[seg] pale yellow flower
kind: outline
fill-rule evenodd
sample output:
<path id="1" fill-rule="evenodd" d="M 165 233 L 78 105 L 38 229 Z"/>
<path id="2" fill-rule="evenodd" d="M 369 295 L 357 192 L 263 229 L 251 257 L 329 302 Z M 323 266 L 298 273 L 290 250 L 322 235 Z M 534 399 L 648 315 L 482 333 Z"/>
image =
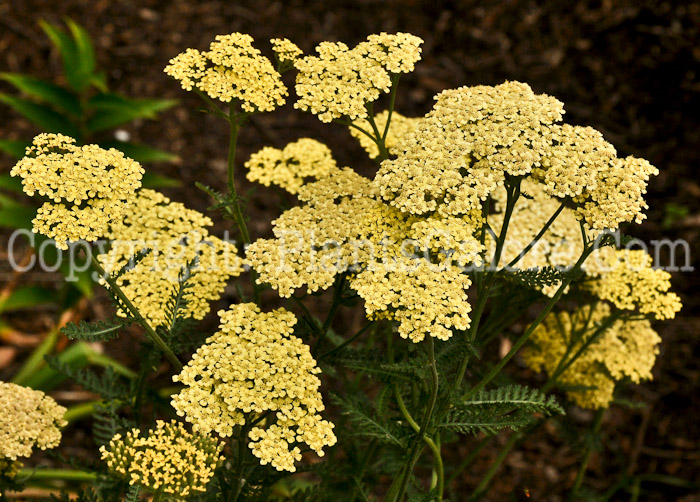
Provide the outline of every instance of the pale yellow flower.
<path id="1" fill-rule="evenodd" d="M 20 457 L 29 457 L 35 447 L 43 450 L 56 447 L 61 439 L 60 428 L 68 424 L 63 418 L 66 409 L 56 403 L 53 399 L 42 392 L 8 382 L 0 382 L 0 439 L 0 459 L 8 459 L 13 461 Z"/>
<path id="2" fill-rule="evenodd" d="M 182 424 L 174 421 L 168 422 L 157 420 L 156 427 L 143 436 L 137 427 L 124 435 L 116 434 L 108 445 L 100 448 L 101 456 L 110 471 L 127 479 L 130 485 L 139 485 L 153 491 L 182 497 L 186 497 L 196 492 L 204 492 L 215 471 L 224 459 L 221 455 L 223 444 L 211 437 L 203 434 L 188 432 Z"/>
<path id="3" fill-rule="evenodd" d="M 322 457 L 324 446 L 332 446 L 336 441 L 332 424 L 319 416 L 324 407 L 320 391 L 319 369 L 310 353 L 309 347 L 292 334 L 296 319 L 292 313 L 281 308 L 265 314 L 253 303 L 237 305 L 226 311 L 220 311 L 220 330 L 205 341 L 182 371 L 174 380 L 187 386 L 173 398 L 172 404 L 178 414 L 193 424 L 195 431 L 208 432 L 213 431 L 224 437 L 231 436 L 236 425 L 243 425 L 259 418 L 257 425 L 251 428 L 248 435 L 250 448 L 263 465 L 269 463 L 278 470 L 295 471 L 294 462 L 301 459 L 299 444 L 304 443 Z"/>

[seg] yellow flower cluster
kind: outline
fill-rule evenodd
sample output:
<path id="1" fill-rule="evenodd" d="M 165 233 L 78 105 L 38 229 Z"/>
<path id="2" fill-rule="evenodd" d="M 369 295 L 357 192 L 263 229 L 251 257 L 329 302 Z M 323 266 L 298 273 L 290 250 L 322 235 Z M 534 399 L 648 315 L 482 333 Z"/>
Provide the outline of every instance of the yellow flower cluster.
<path id="1" fill-rule="evenodd" d="M 34 446 L 41 449 L 54 448 L 59 444 L 61 437 L 59 428 L 68 424 L 63 419 L 66 409 L 58 404 L 50 397 L 39 391 L 11 383 L 0 381 L 0 438 L 0 459 L 8 459 L 13 461 L 20 457 L 29 457 Z"/>
<path id="2" fill-rule="evenodd" d="M 543 184 L 549 195 L 572 200 L 577 206 L 576 215 L 595 230 L 616 229 L 621 222 L 641 221 L 646 204 L 643 199 L 649 177 L 659 172 L 647 162 L 632 157 L 617 159 L 615 150 L 598 132 L 590 128 L 556 124 L 562 119 L 563 107 L 561 102 L 549 96 L 535 94 L 527 84 L 507 82 L 494 87 L 486 86 L 465 87 L 445 91 L 437 95 L 433 109 L 406 134 L 395 148 L 398 155 L 397 159 L 384 161 L 375 179 L 383 198 L 402 211 L 414 214 L 425 214 L 437 211 L 444 216 L 456 216 L 480 208 L 483 201 L 505 182 L 507 176 L 529 176 Z"/>
<path id="3" fill-rule="evenodd" d="M 115 435 L 108 445 L 100 448 L 102 460 L 106 461 L 109 470 L 128 479 L 130 485 L 139 485 L 155 492 L 185 497 L 195 492 L 204 492 L 215 471 L 223 460 L 221 453 L 224 445 L 210 436 L 188 432 L 182 424 L 175 421 L 168 422 L 157 420 L 155 429 L 148 431 L 148 435 L 142 436 L 140 429 L 132 429 L 123 436 L 119 434 Z"/>
<path id="4" fill-rule="evenodd" d="M 528 366 L 537 371 L 543 371 L 551 375 L 571 359 L 595 334 L 596 338 L 560 376 L 558 382 L 567 386 L 587 387 L 583 390 L 571 390 L 566 394 L 580 406 L 588 408 L 607 407 L 612 399 L 615 383 L 625 377 L 636 383 L 643 379 L 652 379 L 651 371 L 657 355 L 660 338 L 647 320 L 636 321 L 618 320 L 602 333 L 596 333 L 611 313 L 607 304 L 601 303 L 594 307 L 584 306 L 572 314 L 566 312 L 549 314 L 534 331 L 531 338 L 532 343 L 522 354 Z"/>
<path id="5" fill-rule="evenodd" d="M 252 155 L 245 165 L 248 170 L 247 179 L 268 186 L 274 184 L 293 194 L 297 193 L 303 184 L 311 180 L 318 179 L 328 175 L 336 167 L 336 163 L 329 148 L 319 141 L 309 138 L 303 138 L 295 142 L 290 143 L 280 150 L 272 147 L 265 147 Z"/>
<path id="6" fill-rule="evenodd" d="M 11 480 L 15 479 L 20 469 L 23 464 L 19 462 L 9 460 L 4 458 L 0 458 L 0 486 L 2 486 L 3 479 L 4 481 Z M 0 498 L 2 498 L 1 494 Z"/>
<path id="7" fill-rule="evenodd" d="M 138 163 L 126 157 L 116 149 L 105 150 L 96 145 L 76 146 L 73 138 L 58 134 L 40 134 L 34 138 L 32 145 L 27 150 L 27 155 L 12 168 L 11 176 L 21 176 L 24 191 L 31 196 L 36 194 L 51 200 L 40 207 L 33 222 L 33 231 L 55 239 L 57 247 L 67 250 L 67 243 L 82 239 L 93 241 L 104 236 L 111 221 L 120 219 L 128 207 L 128 202 L 138 188 L 144 171 Z"/>
<path id="8" fill-rule="evenodd" d="M 293 62 L 298 72 L 296 80 L 296 91 L 299 98 L 294 107 L 318 115 L 321 121 L 326 122 L 345 117 L 353 120 L 367 116 L 366 105 L 378 99 L 381 94 L 389 92 L 392 81 L 391 75 L 413 71 L 414 65 L 420 58 L 421 39 L 412 35 L 404 33 L 390 34 L 384 33 L 370 36 L 363 42 L 351 49 L 345 44 L 338 42 L 323 42 L 316 47 L 318 56 L 306 56 Z"/>
<path id="9" fill-rule="evenodd" d="M 274 52 L 275 52 L 280 62 L 293 62 L 298 58 L 303 55 L 303 52 L 296 44 L 285 38 L 280 39 L 276 38 L 270 41 Z"/>
<path id="10" fill-rule="evenodd" d="M 220 311 L 221 322 L 219 331 L 205 341 L 182 371 L 174 380 L 187 386 L 173 398 L 172 404 L 178 414 L 193 424 L 194 430 L 206 432 L 214 431 L 224 437 L 231 436 L 236 425 L 244 425 L 258 418 L 260 423 L 249 430 L 250 448 L 263 465 L 268 463 L 279 470 L 295 471 L 294 462 L 301 458 L 301 450 L 297 444 L 304 443 L 322 457 L 324 446 L 332 446 L 336 441 L 332 424 L 322 419 L 319 413 L 325 409 L 319 392 L 320 380 L 317 375 L 320 371 L 307 346 L 292 334 L 296 319 L 293 314 L 283 309 L 278 309 L 270 313 L 264 313 L 254 304 L 239 304 L 228 311 Z"/>
<path id="11" fill-rule="evenodd" d="M 636 310 L 644 314 L 653 314 L 655 318 L 661 320 L 674 318 L 676 313 L 681 309 L 681 301 L 677 294 L 670 292 L 670 274 L 664 270 L 654 269 L 652 257 L 642 250 L 618 250 L 608 247 L 597 250 L 584 264 L 585 272 L 594 279 L 588 286 L 591 292 L 600 298 L 611 302 L 618 308 L 628 310 Z"/>
<path id="12" fill-rule="evenodd" d="M 209 218 L 152 190 L 142 189 L 132 203 L 130 210 L 122 219 L 113 222 L 108 237 L 113 240 L 111 251 L 97 257 L 108 272 L 118 270 L 127 265 L 133 255 L 144 249 L 151 250 L 147 256 L 116 279 L 118 284 L 144 317 L 154 328 L 163 324 L 167 318 L 167 305 L 177 289 L 179 273 L 196 258 L 198 263 L 192 269 L 184 297 L 187 303 L 184 311 L 196 319 L 202 319 L 209 311 L 209 302 L 219 299 L 229 278 L 237 276 L 243 271 L 243 263 L 237 252 L 235 245 L 210 235 L 207 229 L 212 223 Z"/>
<path id="13" fill-rule="evenodd" d="M 351 273 L 349 284 L 364 299 L 367 316 L 392 318 L 399 321 L 399 334 L 418 343 L 428 334 L 441 339 L 449 338 L 453 329 L 466 329 L 469 325 L 470 308 L 466 292 L 470 285 L 469 278 L 460 267 L 473 261 L 482 248 L 473 234 L 479 223 L 479 216 L 474 211 L 462 217 L 443 218 L 436 215 L 426 217 L 408 216 L 378 199 L 377 190 L 370 181 L 349 169 L 334 170 L 328 177 L 302 187 L 298 197 L 306 204 L 288 210 L 274 222 L 275 239 L 260 239 L 247 248 L 247 259 L 259 274 L 259 282 L 269 284 L 284 297 L 291 296 L 295 290 L 304 286 L 311 292 L 330 287 L 339 273 Z"/>
<path id="14" fill-rule="evenodd" d="M 383 198 L 399 209 L 414 214 L 425 214 L 437 211 L 443 216 L 458 216 L 480 208 L 482 201 L 503 184 L 506 173 L 519 176 L 531 172 L 533 166 L 540 163 L 548 142 L 541 132 L 560 119 L 563 112 L 562 103 L 548 96 L 534 94 L 528 85 L 515 82 L 507 82 L 495 87 L 484 86 L 466 87 L 445 91 L 437 95 L 434 107 L 400 143 L 397 148 L 401 152 L 397 159 L 384 161 L 375 179 Z"/>
<path id="15" fill-rule="evenodd" d="M 393 154 L 397 154 L 397 147 L 405 136 L 416 127 L 420 119 L 406 117 L 394 111 L 391 115 L 390 125 L 385 140 L 385 145 L 389 153 Z M 352 136 L 356 138 L 360 144 L 368 153 L 370 158 L 374 158 L 378 157 L 380 153 L 377 144 L 365 134 L 354 127 L 350 127 L 349 129 Z M 377 114 L 374 118 L 375 124 L 380 134 L 384 133 L 389 113 L 386 110 Z M 367 118 L 357 120 L 353 123 L 357 126 L 369 132 L 373 129 Z"/>
<path id="16" fill-rule="evenodd" d="M 247 112 L 270 111 L 284 104 L 288 92 L 271 61 L 252 45 L 254 39 L 247 34 L 233 33 L 229 35 L 218 35 L 211 44 L 208 51 L 199 51 L 195 49 L 189 49 L 170 60 L 170 64 L 165 69 L 165 73 L 179 81 L 184 89 L 190 91 L 194 88 L 206 93 L 210 97 L 227 103 L 233 100 L 240 101 L 242 109 Z"/>

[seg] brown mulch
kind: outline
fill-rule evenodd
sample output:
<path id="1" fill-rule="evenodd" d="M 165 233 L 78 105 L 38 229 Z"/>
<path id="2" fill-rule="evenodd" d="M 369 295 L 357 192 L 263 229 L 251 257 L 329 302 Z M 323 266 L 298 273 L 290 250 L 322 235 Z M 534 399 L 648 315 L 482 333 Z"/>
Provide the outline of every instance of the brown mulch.
<path id="1" fill-rule="evenodd" d="M 215 35 L 237 31 L 250 33 L 263 49 L 266 39 L 283 36 L 294 40 L 307 52 L 322 40 L 341 40 L 352 45 L 375 31 L 408 31 L 424 38 L 424 57 L 414 73 L 403 78 L 397 108 L 407 116 L 423 114 L 430 108 L 433 95 L 444 88 L 516 80 L 527 82 L 537 91 L 554 95 L 565 102 L 568 122 L 596 127 L 617 147 L 620 155 L 632 154 L 649 159 L 662 173 L 649 184 L 649 220 L 628 232 L 647 241 L 664 237 L 687 240 L 694 252 L 700 248 L 700 182 L 696 173 L 700 160 L 700 1 L 661 2 L 634 0 L 577 1 L 573 2 L 521 0 L 502 1 L 332 0 L 321 2 L 284 1 L 109 0 L 80 1 L 0 0 L 0 71 L 21 72 L 47 78 L 55 77 L 61 65 L 36 22 L 41 18 L 56 22 L 69 15 L 94 36 L 99 63 L 107 70 L 111 88 L 134 97 L 164 97 L 181 99 L 181 106 L 164 113 L 160 122 L 143 121 L 127 127 L 133 138 L 172 151 L 182 158 L 177 164 L 154 166 L 157 171 L 183 180 L 185 188 L 168 190 L 170 196 L 202 211 L 208 207 L 205 195 L 191 187 L 196 180 L 218 188 L 224 185 L 227 132 L 218 119 L 195 111 L 200 103 L 161 72 L 169 59 L 187 47 L 204 48 Z M 700 305 L 693 289 L 698 279 L 694 273 L 676 273 L 673 280 L 686 306 L 676 321 L 657 325 L 664 339 L 652 382 L 630 389 L 629 398 L 647 405 L 638 409 L 613 408 L 603 424 L 603 451 L 592 458 L 587 483 L 602 492 L 623 475 L 654 474 L 694 481 L 700 478 L 700 362 Z M 576 457 L 553 428 L 545 428 L 507 459 L 489 500 L 564 500 L 576 472 Z M 370 173 L 374 166 L 341 126 L 323 126 L 316 118 L 295 112 L 290 103 L 277 113 L 259 116 L 242 134 L 239 160 L 264 145 L 279 146 L 303 136 L 317 137 L 331 146 L 339 163 Z M 276 200 L 260 189 L 252 194 L 248 206 L 254 236 L 269 234 L 269 222 L 279 211 Z M 700 493 L 658 482 L 644 482 L 640 500 L 684 501 L 700 500 Z M 37 131 L 3 106 L 0 138 L 29 138 Z M 491 446 L 454 487 L 467 490 L 475 484 L 499 450 Z M 687 208 L 687 216 L 675 222 L 666 220 L 668 203 Z M 13 161 L 0 156 L 0 171 L 7 172 Z M 463 455 L 475 444 L 470 440 L 458 448 Z M 242 178 L 239 187 L 244 193 L 252 187 Z M 630 500 L 623 491 L 612 500 Z M 582 413 L 580 421 L 585 424 L 591 417 Z"/>

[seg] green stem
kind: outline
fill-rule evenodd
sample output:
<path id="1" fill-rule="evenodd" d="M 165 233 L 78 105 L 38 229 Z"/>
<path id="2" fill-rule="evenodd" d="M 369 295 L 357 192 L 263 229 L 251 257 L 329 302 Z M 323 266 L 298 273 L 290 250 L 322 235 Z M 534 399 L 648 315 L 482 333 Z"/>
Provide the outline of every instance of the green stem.
<path id="1" fill-rule="evenodd" d="M 239 231 L 244 247 L 250 245 L 251 241 L 250 236 L 240 204 L 235 185 L 235 159 L 237 144 L 238 134 L 240 127 L 249 114 L 245 113 L 237 115 L 235 113 L 233 101 L 229 107 L 229 115 L 227 118 L 230 125 L 230 131 L 229 146 L 227 160 L 227 182 L 231 200 L 230 205 L 232 209 L 229 214 L 231 213 Z M 254 303 L 259 304 L 261 295 L 260 286 L 257 282 L 257 274 L 255 270 L 251 268 L 250 272 L 253 289 Z"/>
<path id="2" fill-rule="evenodd" d="M 386 144 L 386 139 L 388 135 L 391 120 L 395 106 L 395 102 L 400 74 L 396 74 L 392 76 L 392 84 L 390 98 L 390 103 L 388 111 L 387 119 L 383 133 L 381 138 L 383 143 Z"/>
<path id="3" fill-rule="evenodd" d="M 244 483 L 243 476 L 243 460 L 245 453 L 246 445 L 247 427 L 243 426 L 240 430 L 240 436 L 238 439 L 238 453 L 236 461 L 235 477 L 236 483 L 236 489 L 234 493 L 233 501 L 237 501 L 243 488 Z"/>
<path id="4" fill-rule="evenodd" d="M 91 263 L 93 267 L 97 272 L 107 283 L 110 289 L 121 301 L 128 310 L 132 317 L 134 317 L 144 330 L 147 336 L 153 343 L 159 347 L 166 357 L 178 371 L 182 370 L 183 366 L 175 354 L 144 318 L 110 275 L 106 273 L 104 269 L 93 254 L 91 257 Z"/>
<path id="5" fill-rule="evenodd" d="M 342 296 L 342 293 L 346 278 L 345 274 L 340 274 L 337 278 L 335 284 L 332 303 L 327 316 L 322 326 L 317 341 L 311 354 L 317 354 L 320 347 L 327 334 L 333 320 L 339 307 Z"/>
<path id="6" fill-rule="evenodd" d="M 420 453 L 420 443 L 424 442 L 427 430 L 430 424 L 437 399 L 439 380 L 434 351 L 434 343 L 432 337 L 428 336 L 426 342 L 427 342 L 428 360 L 431 373 L 431 389 L 429 399 L 424 416 L 406 463 L 401 483 L 395 501 L 400 502 L 403 498 L 414 468 Z M 439 487 L 439 492 L 444 489 L 444 482 L 441 482 L 443 486 Z"/>
<path id="7" fill-rule="evenodd" d="M 97 474 L 83 471 L 64 469 L 49 469 L 23 468 L 19 470 L 17 477 L 22 478 L 28 478 L 24 481 L 33 480 L 57 480 L 81 482 L 94 482 L 97 478 Z"/>
<path id="8" fill-rule="evenodd" d="M 321 355 L 316 359 L 322 360 L 336 353 L 344 348 L 353 342 L 371 327 L 373 326 L 376 321 L 370 321 L 358 331 L 348 339 L 336 347 Z"/>
<path id="9" fill-rule="evenodd" d="M 367 106 L 368 115 L 367 119 L 371 126 L 375 137 L 375 143 L 377 144 L 379 151 L 381 160 L 385 160 L 389 158 L 389 156 L 384 140 L 383 135 L 379 132 L 378 128 L 374 119 L 373 103 L 369 103 Z"/>
<path id="10" fill-rule="evenodd" d="M 512 187 L 508 187 L 506 207 L 504 213 L 503 223 L 497 241 L 496 248 L 492 262 L 492 267 L 496 267 L 500 260 L 506 237 L 510 220 L 516 203 L 520 194 L 520 179 Z M 496 278 L 496 274 L 492 271 L 490 271 L 487 278 L 480 291 L 477 291 L 477 302 L 469 329 L 465 334 L 466 343 L 472 343 L 475 341 L 479 325 L 489 294 L 489 292 Z M 461 363 L 457 373 L 457 378 L 449 393 L 447 401 L 453 392 L 461 388 L 462 382 L 466 372 L 469 356 L 468 354 Z"/>
<path id="11" fill-rule="evenodd" d="M 563 294 L 568 285 L 573 281 L 575 273 L 579 270 L 586 259 L 594 249 L 594 246 L 585 248 L 580 258 L 572 268 L 571 272 L 562 282 L 560 286 L 554 295 L 548 302 L 533 322 L 513 345 L 511 349 L 470 392 L 467 397 L 471 397 L 486 386 L 502 369 L 527 341 L 534 331 L 544 319 Z"/>
<path id="12" fill-rule="evenodd" d="M 565 203 L 563 201 L 560 206 L 545 224 L 543 228 L 539 232 L 533 239 L 524 249 L 524 250 L 511 260 L 511 262 L 507 264 L 505 268 L 508 269 L 512 267 L 520 261 L 540 240 L 556 219 L 560 214 L 565 207 Z"/>
<path id="13" fill-rule="evenodd" d="M 570 500 L 575 500 L 584 478 L 593 449 L 588 445 L 585 452 L 570 495 Z M 597 434 L 599 432 L 604 414 L 606 408 L 601 408 L 597 410 L 594 421 L 592 430 L 593 434 Z"/>

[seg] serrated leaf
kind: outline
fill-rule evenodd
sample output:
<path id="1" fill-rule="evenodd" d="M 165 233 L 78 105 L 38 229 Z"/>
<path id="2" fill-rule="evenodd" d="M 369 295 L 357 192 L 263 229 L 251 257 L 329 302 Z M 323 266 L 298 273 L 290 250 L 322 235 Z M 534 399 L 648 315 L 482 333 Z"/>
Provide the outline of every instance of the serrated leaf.
<path id="1" fill-rule="evenodd" d="M 78 367 L 63 360 L 59 357 L 51 356 L 46 355 L 45 359 L 49 367 L 59 374 L 72 380 L 79 386 L 88 391 L 98 394 L 107 400 L 115 399 L 126 395 L 128 391 L 128 387 L 110 367 L 105 368 L 104 372 L 100 375 L 91 370 Z"/>
<path id="2" fill-rule="evenodd" d="M 178 156 L 169 152 L 145 145 L 135 143 L 114 140 L 101 142 L 100 146 L 105 149 L 114 148 L 121 151 L 127 156 L 141 163 L 158 162 L 173 162 L 179 160 Z"/>
<path id="3" fill-rule="evenodd" d="M 30 142 L 20 140 L 16 140 L 0 139 L 0 150 L 17 159 L 24 157 L 27 148 L 30 144 Z"/>
<path id="4" fill-rule="evenodd" d="M 503 276 L 506 280 L 520 284 L 528 288 L 540 290 L 546 287 L 557 285 L 566 279 L 573 278 L 574 280 L 581 275 L 580 270 L 559 270 L 553 267 L 547 266 L 548 267 L 526 269 L 509 271 L 504 271 Z"/>
<path id="5" fill-rule="evenodd" d="M 426 367 L 423 360 L 418 359 L 395 363 L 387 363 L 380 359 L 375 351 L 359 349 L 344 349 L 336 355 L 331 357 L 331 361 L 335 364 L 340 365 L 346 368 L 374 375 L 381 378 L 398 379 L 413 381 L 425 371 Z"/>
<path id="6" fill-rule="evenodd" d="M 389 424 L 375 417 L 357 401 L 350 397 L 344 398 L 336 394 L 332 394 L 331 399 L 342 410 L 341 412 L 357 427 L 353 430 L 353 434 L 362 436 L 375 438 L 385 443 L 393 444 L 402 448 L 406 447 L 403 441 L 397 437 Z"/>
<path id="7" fill-rule="evenodd" d="M 513 408 L 530 413 L 535 412 L 540 412 L 547 415 L 558 414 L 564 414 L 563 408 L 558 404 L 553 396 L 548 396 L 536 389 L 518 385 L 510 385 L 486 391 L 482 390 L 478 392 L 473 396 L 461 401 L 460 404 L 466 406 L 499 407 L 507 409 Z"/>
<path id="8" fill-rule="evenodd" d="M 71 92 L 57 85 L 30 76 L 14 73 L 0 73 L 0 78 L 6 81 L 25 94 L 49 103 L 76 117 L 80 117 L 82 111 L 79 99 Z"/>
<path id="9" fill-rule="evenodd" d="M 80 340 L 92 342 L 99 341 L 106 341 L 114 339 L 119 336 L 119 331 L 130 325 L 130 320 L 124 319 L 112 319 L 114 320 L 104 321 L 100 320 L 92 322 L 80 321 L 78 324 L 71 322 L 62 328 L 61 332 L 67 336 L 70 340 Z"/>
<path id="10" fill-rule="evenodd" d="M 506 428 L 516 431 L 530 423 L 531 419 L 517 414 L 502 416 L 479 413 L 475 410 L 471 411 L 457 410 L 451 410 L 439 425 L 439 427 L 465 434 L 473 434 L 480 432 L 489 435 L 493 435 Z"/>

